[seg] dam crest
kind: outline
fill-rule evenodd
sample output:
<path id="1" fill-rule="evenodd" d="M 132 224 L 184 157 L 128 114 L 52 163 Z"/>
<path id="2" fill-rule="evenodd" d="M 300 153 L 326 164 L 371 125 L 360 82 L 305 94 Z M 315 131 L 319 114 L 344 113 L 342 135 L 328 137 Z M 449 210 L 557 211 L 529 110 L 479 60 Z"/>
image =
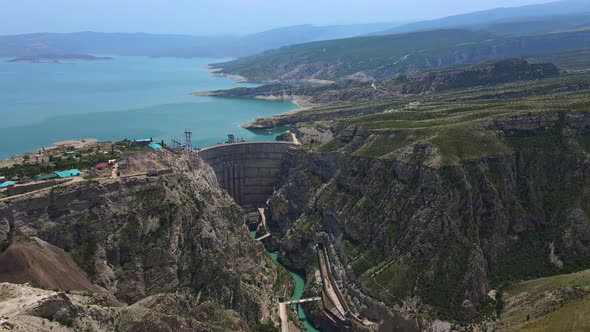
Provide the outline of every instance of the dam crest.
<path id="1" fill-rule="evenodd" d="M 199 151 L 201 158 L 213 168 L 220 187 L 224 189 L 233 197 L 237 204 L 243 207 L 248 206 L 262 206 L 280 185 L 285 164 L 293 155 L 298 144 L 292 142 L 274 141 L 252 141 L 217 145 L 204 148 Z"/>

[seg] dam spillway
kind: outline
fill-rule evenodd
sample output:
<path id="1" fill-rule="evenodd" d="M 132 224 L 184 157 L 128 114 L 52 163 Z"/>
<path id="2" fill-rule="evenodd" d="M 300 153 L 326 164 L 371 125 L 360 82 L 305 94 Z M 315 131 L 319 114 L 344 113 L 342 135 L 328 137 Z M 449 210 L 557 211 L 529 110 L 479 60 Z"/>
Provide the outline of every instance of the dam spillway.
<path id="1" fill-rule="evenodd" d="M 229 193 L 240 206 L 260 205 L 264 204 L 281 183 L 282 175 L 282 170 L 286 162 L 293 156 L 293 152 L 297 145 L 291 142 L 271 141 L 257 141 L 253 142 L 246 142 L 226 144 L 221 144 L 201 149 L 199 153 L 202 159 L 212 167 L 216 175 L 219 185 Z"/>

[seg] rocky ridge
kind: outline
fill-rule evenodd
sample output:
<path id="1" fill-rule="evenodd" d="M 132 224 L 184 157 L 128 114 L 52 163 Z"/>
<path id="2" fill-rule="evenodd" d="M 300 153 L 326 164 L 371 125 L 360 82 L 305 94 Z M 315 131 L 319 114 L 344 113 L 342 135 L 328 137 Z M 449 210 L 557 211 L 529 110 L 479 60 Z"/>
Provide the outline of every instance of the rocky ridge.
<path id="1" fill-rule="evenodd" d="M 451 164 L 439 163 L 441 153 L 435 144 L 423 140 L 403 147 L 381 158 L 358 156 L 352 152 L 372 140 L 372 132 L 335 131 L 334 135 L 352 135 L 344 141 L 351 142 L 338 151 L 301 153 L 292 166 L 287 183 L 270 200 L 270 225 L 282 235 L 280 257 L 288 267 L 308 271 L 308 279 L 313 280 L 316 263 L 312 258 L 315 243 L 325 243 L 331 254 L 332 270 L 353 307 L 362 316 L 377 322 L 395 320 L 396 312 L 402 312 L 406 320 L 418 320 L 424 329 L 437 324 L 427 318 L 432 316 L 459 323 L 456 327 L 471 321 L 491 322 L 496 312 L 497 301 L 487 294 L 513 278 L 520 279 L 571 272 L 590 267 L 590 246 L 587 240 L 590 235 L 590 222 L 586 216 L 588 198 L 585 190 L 590 184 L 590 161 L 585 143 L 588 132 L 588 111 L 565 112 L 527 113 L 496 118 L 487 124 L 510 149 L 508 153 L 461 160 Z M 541 147 L 546 138 L 556 145 Z M 306 290 L 313 294 L 315 286 L 311 285 Z"/>
<path id="2" fill-rule="evenodd" d="M 365 81 L 388 79 L 409 70 L 420 69 L 434 69 L 452 66 L 463 66 L 498 59 L 527 56 L 584 48 L 588 43 L 590 33 L 586 30 L 504 37 L 495 36 L 487 33 L 453 29 L 448 30 L 432 30 L 384 36 L 372 36 L 291 46 L 240 59 L 213 65 L 223 73 L 240 75 L 257 82 L 294 82 L 315 79 L 337 81 L 350 79 Z"/>
<path id="3" fill-rule="evenodd" d="M 261 245 L 250 238 L 245 225 L 243 212 L 226 193 L 219 188 L 212 170 L 197 157 L 176 157 L 166 152 L 161 152 L 164 156 L 155 156 L 148 159 L 164 161 L 174 170 L 171 174 L 153 178 L 142 176 L 96 181 L 86 181 L 7 201 L 0 202 L 0 240 L 12 241 L 11 233 L 17 230 L 27 236 L 37 237 L 68 252 L 88 275 L 89 280 L 113 294 L 123 305 L 116 317 L 106 319 L 115 330 L 140 330 L 144 331 L 177 330 L 219 330 L 225 328 L 243 330 L 262 322 L 277 321 L 276 297 L 288 294 L 289 285 L 277 280 L 278 267 L 266 254 Z M 71 318 L 75 327 L 83 326 L 86 315 L 73 314 Z M 98 330 L 112 330 L 103 326 Z M 92 319 L 103 323 L 103 318 Z"/>
<path id="4" fill-rule="evenodd" d="M 561 71 L 552 63 L 533 63 L 521 58 L 494 61 L 473 65 L 454 68 L 428 71 L 415 69 L 404 71 L 386 79 L 378 79 L 371 77 L 351 77 L 331 84 L 317 85 L 300 85 L 284 83 L 276 83 L 253 88 L 242 88 L 194 93 L 200 95 L 248 98 L 269 98 L 290 99 L 302 96 L 312 97 L 311 103 L 322 104 L 336 102 L 384 98 L 442 91 L 452 89 L 457 89 L 539 79 L 558 76 Z"/>

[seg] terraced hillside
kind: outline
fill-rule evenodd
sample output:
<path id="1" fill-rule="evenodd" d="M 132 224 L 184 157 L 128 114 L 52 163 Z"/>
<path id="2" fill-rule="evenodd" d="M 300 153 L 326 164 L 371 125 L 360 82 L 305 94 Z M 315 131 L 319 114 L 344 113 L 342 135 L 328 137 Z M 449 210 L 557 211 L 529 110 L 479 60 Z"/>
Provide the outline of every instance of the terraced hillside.
<path id="1" fill-rule="evenodd" d="M 459 94 L 455 92 L 431 97 L 414 97 L 415 101 L 404 104 L 400 98 L 399 103 L 390 104 L 384 103 L 372 106 L 383 111 L 376 114 L 355 117 L 341 120 L 340 125 L 345 128 L 335 140 L 321 147 L 321 151 L 332 151 L 346 146 L 350 139 L 348 132 L 352 130 L 372 138 L 367 144 L 354 148 L 354 155 L 384 158 L 399 148 L 419 142 L 427 141 L 433 143 L 443 156 L 445 164 L 466 158 L 479 157 L 512 151 L 511 147 L 537 144 L 546 149 L 557 143 L 549 131 L 540 133 L 539 138 L 547 141 L 537 141 L 533 138 L 513 136 L 508 123 L 529 117 L 542 119 L 546 117 L 556 120 L 560 112 L 585 111 L 590 107 L 590 99 L 586 75 L 572 77 L 568 80 L 549 80 L 541 84 L 536 82 L 526 86 L 521 83 L 507 85 L 502 88 L 497 88 L 491 95 L 489 89 L 481 88 Z M 329 108 L 324 115 L 331 113 L 336 111 Z M 509 98 L 512 95 L 524 95 L 524 97 Z M 554 134 L 560 135 L 561 131 Z M 579 143 L 584 146 L 584 142 Z"/>
<path id="2" fill-rule="evenodd" d="M 569 331 L 573 330 L 582 331 L 590 329 L 590 316 L 587 309 L 590 305 L 590 270 L 585 270 L 573 274 L 561 275 L 516 283 L 508 287 L 501 293 L 494 295 L 503 301 L 503 311 L 497 331 L 536 331 L 540 330 Z"/>

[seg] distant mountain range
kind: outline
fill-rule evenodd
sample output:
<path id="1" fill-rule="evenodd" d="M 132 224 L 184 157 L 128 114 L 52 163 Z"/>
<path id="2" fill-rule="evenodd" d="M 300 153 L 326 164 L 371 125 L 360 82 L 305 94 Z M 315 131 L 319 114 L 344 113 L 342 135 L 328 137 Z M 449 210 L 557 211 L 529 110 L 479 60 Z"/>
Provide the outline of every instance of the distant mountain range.
<path id="1" fill-rule="evenodd" d="M 98 61 L 113 60 L 109 57 L 99 57 L 91 55 L 81 54 L 71 54 L 57 55 L 53 54 L 51 55 L 46 55 L 24 56 L 19 57 L 9 60 L 9 62 L 16 62 L 39 63 L 61 63 L 62 60 L 69 61 Z"/>
<path id="2" fill-rule="evenodd" d="M 442 29 L 459 29 L 475 31 L 484 31 L 501 36 L 555 32 L 582 28 L 590 26 L 590 6 L 587 0 L 566 0 L 544 4 L 510 8 L 501 8 L 447 17 L 434 20 L 410 23 L 395 22 L 325 26 L 302 25 L 280 28 L 243 36 L 208 36 L 168 35 L 137 33 L 102 33 L 98 32 L 54 33 L 41 33 L 20 35 L 0 36 L 0 57 L 36 56 L 42 54 L 101 54 L 126 56 L 130 55 L 164 57 L 211 57 L 216 58 L 243 57 L 290 45 L 362 36 L 395 34 Z"/>
<path id="3" fill-rule="evenodd" d="M 452 28 L 489 29 L 493 30 L 496 26 L 508 25 L 515 22 L 526 22 L 530 23 L 535 21 L 551 23 L 548 25 L 561 26 L 555 22 L 559 22 L 565 26 L 573 24 L 590 24 L 590 2 L 587 0 L 565 0 L 542 4 L 505 8 L 499 8 L 452 16 L 442 18 L 433 20 L 409 23 L 381 31 L 374 34 L 390 34 L 429 30 Z M 536 32 L 537 27 L 530 27 L 526 32 Z M 508 30 L 503 32 L 507 34 L 518 33 L 518 31 L 512 31 Z"/>
<path id="4" fill-rule="evenodd" d="M 82 32 L 61 34 L 57 33 L 42 33 L 19 35 L 0 36 L 0 57 L 9 57 L 34 56 L 41 54 L 68 54 L 72 53 L 117 55 L 128 56 L 132 55 L 162 57 L 240 57 L 292 44 L 349 37 L 367 34 L 393 27 L 402 23 L 376 23 L 370 24 L 327 26 L 320 27 L 311 25 L 302 25 L 276 29 L 254 34 L 239 37 L 235 36 L 208 36 L 168 35 L 137 33 L 116 33 Z"/>

